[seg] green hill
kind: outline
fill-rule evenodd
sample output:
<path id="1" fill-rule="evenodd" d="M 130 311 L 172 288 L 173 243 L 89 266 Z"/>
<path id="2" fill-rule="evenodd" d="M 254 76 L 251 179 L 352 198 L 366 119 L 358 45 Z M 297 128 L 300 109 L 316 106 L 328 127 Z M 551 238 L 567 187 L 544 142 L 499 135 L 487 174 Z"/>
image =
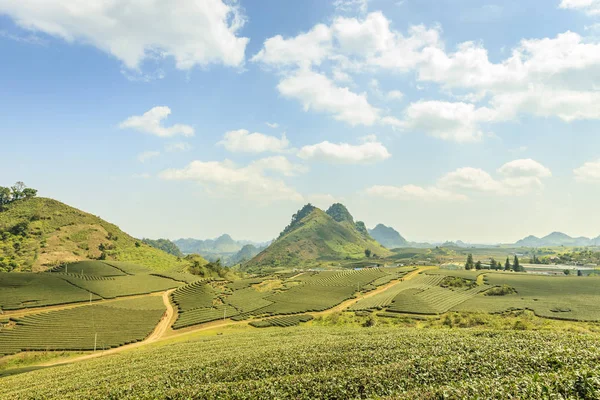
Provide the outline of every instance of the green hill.
<path id="1" fill-rule="evenodd" d="M 264 267 L 306 267 L 331 262 L 353 259 L 360 259 L 365 258 L 365 249 L 370 250 L 372 254 L 385 257 L 392 254 L 369 236 L 362 223 L 355 223 L 351 215 L 343 205 L 337 204 L 331 207 L 327 213 L 313 206 L 308 204 L 292 217 L 292 221 L 270 246 L 244 265 L 244 269 L 255 270 Z"/>
<path id="2" fill-rule="evenodd" d="M 16 201 L 4 206 L 0 214 L 0 271 L 43 271 L 64 262 L 71 262 L 89 259 L 100 259 L 133 262 L 157 271 L 175 271 L 185 269 L 191 263 L 146 244 L 122 231 L 115 225 L 105 221 L 98 217 L 74 208 L 55 200 L 46 198 L 30 198 Z"/>

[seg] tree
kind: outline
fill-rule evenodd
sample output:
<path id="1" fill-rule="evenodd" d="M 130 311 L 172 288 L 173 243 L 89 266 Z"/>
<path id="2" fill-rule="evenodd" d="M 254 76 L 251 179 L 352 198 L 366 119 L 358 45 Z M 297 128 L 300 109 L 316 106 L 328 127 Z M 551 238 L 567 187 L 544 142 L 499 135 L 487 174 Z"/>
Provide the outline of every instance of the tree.
<path id="1" fill-rule="evenodd" d="M 11 192 L 10 188 L 6 187 L 0 187 L 0 210 L 2 210 L 4 205 L 5 205 L 11 202 L 12 198 Z"/>
<path id="2" fill-rule="evenodd" d="M 364 253 L 367 258 L 369 258 L 371 255 L 371 250 L 369 249 L 365 249 Z"/>
<path id="3" fill-rule="evenodd" d="M 583 276 L 583 274 L 581 270 L 578 270 L 577 272 L 577 276 Z"/>
<path id="4" fill-rule="evenodd" d="M 566 275 L 570 275 L 570 270 L 568 269 L 564 269 L 563 273 Z"/>
<path id="5" fill-rule="evenodd" d="M 506 271 L 510 271 L 511 270 L 511 266 L 508 256 L 506 259 L 504 270 Z"/>
<path id="6" fill-rule="evenodd" d="M 482 269 L 482 265 L 481 261 L 478 260 L 475 264 L 475 268 L 476 270 L 480 270 Z"/>
<path id="7" fill-rule="evenodd" d="M 25 188 L 22 190 L 22 194 L 24 198 L 28 199 L 36 196 L 37 194 L 37 190 L 32 188 Z"/>
<path id="8" fill-rule="evenodd" d="M 495 259 L 493 258 L 491 258 L 490 263 L 490 269 L 492 270 L 496 270 L 497 268 L 497 263 Z"/>
<path id="9" fill-rule="evenodd" d="M 22 198 L 23 196 L 23 191 L 26 187 L 24 183 L 20 181 L 18 181 L 11 187 L 12 195 L 12 201 L 18 200 Z"/>
<path id="10" fill-rule="evenodd" d="M 520 265 L 519 260 L 516 254 L 514 257 L 513 265 L 513 269 L 515 272 L 519 272 L 524 271 L 524 268 Z"/>
<path id="11" fill-rule="evenodd" d="M 474 268 L 474 265 L 473 258 L 472 254 L 468 254 L 466 263 L 465 264 L 465 268 L 466 270 L 470 270 Z"/>

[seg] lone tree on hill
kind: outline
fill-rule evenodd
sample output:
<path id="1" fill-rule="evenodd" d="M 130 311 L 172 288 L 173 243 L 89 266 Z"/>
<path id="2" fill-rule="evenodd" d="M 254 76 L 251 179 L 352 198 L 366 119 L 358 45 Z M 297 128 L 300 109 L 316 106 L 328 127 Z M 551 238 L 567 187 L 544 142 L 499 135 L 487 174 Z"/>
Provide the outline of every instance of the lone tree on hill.
<path id="1" fill-rule="evenodd" d="M 371 250 L 369 249 L 365 249 L 365 251 L 364 252 L 366 257 L 369 258 L 371 257 Z"/>
<path id="2" fill-rule="evenodd" d="M 473 258 L 472 254 L 468 254 L 466 263 L 465 264 L 465 268 L 466 270 L 470 270 L 474 268 L 474 265 Z"/>
<path id="3" fill-rule="evenodd" d="M 482 269 L 482 265 L 481 261 L 478 260 L 475 264 L 475 268 L 476 270 L 480 270 Z"/>
<path id="4" fill-rule="evenodd" d="M 511 265 L 509 260 L 509 256 L 508 258 L 507 256 L 504 269 L 506 271 L 510 271 L 511 269 Z"/>

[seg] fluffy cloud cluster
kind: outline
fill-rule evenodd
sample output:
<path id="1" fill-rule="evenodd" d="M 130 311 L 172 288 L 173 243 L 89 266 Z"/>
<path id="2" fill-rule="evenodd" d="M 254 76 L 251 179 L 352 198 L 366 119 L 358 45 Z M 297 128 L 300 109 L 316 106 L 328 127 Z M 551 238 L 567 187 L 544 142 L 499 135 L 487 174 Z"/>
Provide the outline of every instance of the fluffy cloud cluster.
<path id="1" fill-rule="evenodd" d="M 40 32 L 72 42 L 78 42 L 92 45 L 112 55 L 123 62 L 126 67 L 136 70 L 146 58 L 172 57 L 175 61 L 177 68 L 186 70 L 196 66 L 204 66 L 215 63 L 230 66 L 239 66 L 243 64 L 246 45 L 250 39 L 236 36 L 238 31 L 246 21 L 236 6 L 222 0 L 190 0 L 141 2 L 136 0 L 43 0 L 20 0 L 16 1 L 0 1 L 0 14 L 7 14 L 21 27 L 27 30 Z"/>
<path id="2" fill-rule="evenodd" d="M 543 187 L 543 179 L 551 177 L 551 171 L 541 164 L 531 159 L 519 159 L 507 163 L 498 169 L 499 177 L 495 178 L 490 174 L 482 169 L 469 167 L 460 168 L 444 175 L 437 182 L 435 186 L 429 187 L 423 187 L 414 185 L 396 186 L 374 186 L 367 189 L 367 193 L 373 196 L 391 199 L 398 199 L 405 200 L 421 198 L 430 201 L 461 201 L 469 199 L 465 193 L 484 193 L 505 196 L 525 195 L 533 190 Z"/>
<path id="3" fill-rule="evenodd" d="M 366 164 L 378 162 L 388 159 L 391 155 L 383 144 L 379 142 L 373 137 L 367 137 L 365 143 L 354 145 L 343 143 L 336 144 L 326 141 L 316 144 L 302 147 L 298 153 L 299 157 L 306 160 L 310 160 L 343 164 Z"/>
<path id="4" fill-rule="evenodd" d="M 600 43 L 596 39 L 568 31 L 550 38 L 523 39 L 504 60 L 492 63 L 482 43 L 464 42 L 451 51 L 446 50 L 439 27 L 410 26 L 405 34 L 391 28 L 391 23 L 382 12 L 373 12 L 361 17 L 335 17 L 330 25 L 319 24 L 309 31 L 290 38 L 278 36 L 266 40 L 263 47 L 251 60 L 280 72 L 281 79 L 278 89 L 283 96 L 300 101 L 306 111 L 326 112 L 352 125 L 371 125 L 377 123 L 405 130 L 422 132 L 441 139 L 465 142 L 481 140 L 486 124 L 515 120 L 523 115 L 542 117 L 556 117 L 566 122 L 588 119 L 600 119 L 598 81 L 600 77 Z M 373 74 L 381 71 L 397 72 L 414 72 L 418 82 L 437 84 L 444 95 L 450 94 L 461 101 L 423 100 L 410 104 L 401 115 L 385 115 L 384 111 L 370 103 L 367 95 L 339 84 L 352 81 L 352 74 Z M 599 0 L 563 0 L 560 7 L 580 9 L 592 14 L 600 11 Z M 373 92 L 383 94 L 383 89 L 371 85 Z M 401 98 L 400 93 L 390 93 L 390 98 Z"/>
<path id="5" fill-rule="evenodd" d="M 216 196 L 240 196 L 244 198 L 266 203 L 285 200 L 302 201 L 303 197 L 294 189 L 290 187 L 276 175 L 290 176 L 304 171 L 303 167 L 292 164 L 284 156 L 277 156 L 258 160 L 246 166 L 239 166 L 230 160 L 205 162 L 197 160 L 192 162 L 182 169 L 169 169 L 160 173 L 159 177 L 165 180 L 194 181 L 200 183 L 209 194 Z M 270 172 L 276 176 L 270 176 Z"/>
<path id="6" fill-rule="evenodd" d="M 171 137 L 177 135 L 190 136 L 194 136 L 194 128 L 188 125 L 176 124 L 169 127 L 163 126 L 163 120 L 167 118 L 171 113 L 171 108 L 164 106 L 158 106 L 151 109 L 140 116 L 133 116 L 128 118 L 119 124 L 119 128 L 124 129 L 134 129 L 141 132 L 161 137 Z"/>
<path id="7" fill-rule="evenodd" d="M 285 134 L 280 138 L 259 133 L 251 133 L 247 130 L 243 129 L 225 132 L 224 139 L 217 144 L 224 146 L 228 150 L 232 152 L 246 152 L 250 153 L 273 152 L 283 152 L 287 150 L 290 142 L 286 138 Z"/>

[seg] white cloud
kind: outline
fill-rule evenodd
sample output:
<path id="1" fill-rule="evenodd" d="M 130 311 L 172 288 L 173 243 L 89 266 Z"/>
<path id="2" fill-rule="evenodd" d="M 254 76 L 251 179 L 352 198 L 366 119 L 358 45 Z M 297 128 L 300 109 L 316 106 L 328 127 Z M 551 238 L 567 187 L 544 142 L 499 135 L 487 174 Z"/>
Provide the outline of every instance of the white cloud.
<path id="1" fill-rule="evenodd" d="M 442 188 L 456 190 L 460 189 L 477 192 L 481 192 L 507 196 L 514 195 L 523 195 L 535 190 L 543 187 L 542 179 L 552 177 L 550 169 L 535 161 L 530 159 L 521 159 L 508 162 L 497 170 L 504 177 L 497 179 L 482 169 L 467 167 L 458 169 L 445 175 L 438 180 L 438 186 Z"/>
<path id="2" fill-rule="evenodd" d="M 480 128 L 479 124 L 492 121 L 497 117 L 492 110 L 484 107 L 476 109 L 475 105 L 461 102 L 454 103 L 441 101 L 420 101 L 412 104 L 405 111 L 404 119 L 401 124 L 402 128 L 423 132 L 438 138 L 460 142 L 471 142 L 481 140 L 483 133 Z"/>
<path id="3" fill-rule="evenodd" d="M 435 201 L 464 201 L 468 199 L 465 195 L 453 193 L 449 191 L 435 187 L 429 187 L 427 188 L 415 185 L 393 186 L 377 185 L 366 189 L 366 193 L 372 196 L 395 200 L 412 200 Z"/>
<path id="4" fill-rule="evenodd" d="M 301 70 L 281 80 L 277 87 L 282 96 L 299 100 L 303 105 L 305 111 L 311 110 L 333 114 L 335 119 L 346 122 L 352 125 L 371 125 L 379 120 L 379 110 L 370 104 L 365 93 L 357 94 L 346 87 L 338 87 L 324 75 L 308 70 Z"/>
<path id="5" fill-rule="evenodd" d="M 326 141 L 317 144 L 305 146 L 300 149 L 298 156 L 303 159 L 310 160 L 344 164 L 365 164 L 379 162 L 388 159 L 391 155 L 382 143 L 375 141 L 374 142 L 372 136 L 369 140 L 359 145 L 353 145 L 345 143 L 341 143 L 337 144 Z"/>
<path id="6" fill-rule="evenodd" d="M 0 1 L 0 14 L 7 14 L 22 28 L 36 32 L 42 32 L 68 41 L 92 45 L 122 61 L 129 69 L 137 69 L 146 58 L 171 57 L 175 60 L 176 67 L 183 70 L 215 63 L 230 66 L 243 65 L 245 49 L 249 39 L 236 35 L 246 20 L 234 3 L 217 0 L 180 0 L 175 3 L 167 1 L 154 1 L 150 4 L 134 0 L 43 0 Z"/>
<path id="7" fill-rule="evenodd" d="M 194 128 L 188 125 L 176 124 L 169 127 L 162 126 L 162 121 L 168 117 L 171 113 L 171 108 L 164 106 L 157 106 L 146 112 L 141 116 L 133 116 L 128 118 L 119 124 L 119 128 L 124 129 L 134 129 L 141 132 L 150 134 L 161 137 L 169 137 L 177 135 L 190 136 L 194 136 Z"/>
<path id="8" fill-rule="evenodd" d="M 600 159 L 592 162 L 585 162 L 581 167 L 574 169 L 574 173 L 576 181 L 585 182 L 593 182 L 600 183 Z"/>
<path id="9" fill-rule="evenodd" d="M 401 100 L 404 96 L 404 95 L 401 91 L 397 90 L 392 90 L 388 92 L 386 96 L 388 100 Z"/>
<path id="10" fill-rule="evenodd" d="M 538 162 L 531 159 L 519 159 L 506 163 L 497 171 L 505 176 L 514 178 L 523 177 L 533 177 L 544 178 L 551 177 L 552 173 L 549 169 Z"/>
<path id="11" fill-rule="evenodd" d="M 584 11 L 589 15 L 595 16 L 596 15 L 600 15 L 600 0 L 562 0 L 559 7 L 565 9 L 574 9 Z"/>
<path id="12" fill-rule="evenodd" d="M 160 152 L 156 151 L 147 151 L 140 153 L 137 157 L 138 161 L 142 162 L 142 163 L 154 158 L 158 157 L 160 154 Z"/>
<path id="13" fill-rule="evenodd" d="M 271 128 L 275 129 L 279 127 L 279 124 L 274 122 L 275 123 L 266 122 L 266 125 Z"/>
<path id="14" fill-rule="evenodd" d="M 231 131 L 226 132 L 222 141 L 218 142 L 218 144 L 223 146 L 228 150 L 232 152 L 247 152 L 251 153 L 272 152 L 283 152 L 287 150 L 289 145 L 289 142 L 284 133 L 281 138 L 270 136 L 260 133 L 251 133 L 247 130 L 243 129 Z"/>
<path id="15" fill-rule="evenodd" d="M 285 39 L 280 35 L 269 38 L 265 40 L 263 48 L 257 54 L 253 56 L 251 60 L 255 62 L 261 62 L 266 65 L 275 66 L 279 67 L 300 64 L 320 64 L 330 53 L 332 38 L 330 29 L 326 25 L 318 24 L 313 27 L 309 32 L 300 34 L 293 38 Z"/>
<path id="16" fill-rule="evenodd" d="M 169 152 L 182 152 L 191 150 L 192 146 L 188 143 L 184 142 L 175 142 L 177 143 L 172 143 L 168 144 L 165 146 L 165 150 Z"/>
<path id="17" fill-rule="evenodd" d="M 197 160 L 180 169 L 169 169 L 160 173 L 159 177 L 164 180 L 193 181 L 200 183 L 210 195 L 218 197 L 238 197 L 263 203 L 269 203 L 275 201 L 303 201 L 303 197 L 294 189 L 290 187 L 280 179 L 265 175 L 265 168 L 274 164 L 259 160 L 248 166 L 240 167 L 230 160 L 205 162 Z M 281 165 L 275 167 L 269 167 L 271 171 L 284 173 L 285 169 L 281 170 Z"/>
<path id="18" fill-rule="evenodd" d="M 439 186 L 446 188 L 475 190 L 477 191 L 502 193 L 502 184 L 496 180 L 489 174 L 483 170 L 476 168 L 466 167 L 464 168 L 460 168 L 443 176 L 438 182 Z"/>

